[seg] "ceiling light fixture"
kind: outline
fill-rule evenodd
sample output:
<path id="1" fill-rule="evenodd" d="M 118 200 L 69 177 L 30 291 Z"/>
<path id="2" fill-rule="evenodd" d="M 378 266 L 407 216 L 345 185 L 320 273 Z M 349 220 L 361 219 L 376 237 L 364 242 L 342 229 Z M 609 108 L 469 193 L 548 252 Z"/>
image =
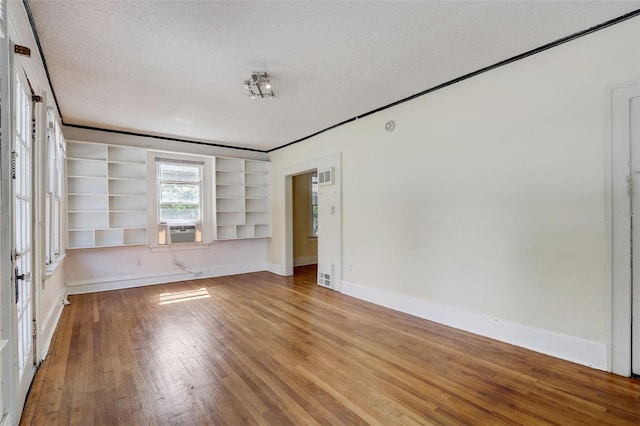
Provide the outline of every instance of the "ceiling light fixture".
<path id="1" fill-rule="evenodd" d="M 244 81 L 243 86 L 248 92 L 245 94 L 252 99 L 259 98 L 273 98 L 277 96 L 273 90 L 271 81 L 266 72 L 253 72 L 250 79 Z"/>

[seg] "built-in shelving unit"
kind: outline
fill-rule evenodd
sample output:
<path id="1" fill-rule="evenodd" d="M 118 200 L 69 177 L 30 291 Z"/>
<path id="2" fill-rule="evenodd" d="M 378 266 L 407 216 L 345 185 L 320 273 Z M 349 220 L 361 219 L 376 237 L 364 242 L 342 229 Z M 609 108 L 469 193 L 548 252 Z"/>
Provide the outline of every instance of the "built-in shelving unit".
<path id="1" fill-rule="evenodd" d="M 67 146 L 67 176 L 68 248 L 84 248 L 147 244 L 146 181 L 146 149 L 84 142 L 68 141 Z"/>
<path id="2" fill-rule="evenodd" d="M 248 239 L 253 238 L 266 238 L 271 236 L 269 204 L 269 179 L 270 163 L 264 161 L 246 160 L 231 158 L 215 157 L 215 190 L 216 240 Z"/>

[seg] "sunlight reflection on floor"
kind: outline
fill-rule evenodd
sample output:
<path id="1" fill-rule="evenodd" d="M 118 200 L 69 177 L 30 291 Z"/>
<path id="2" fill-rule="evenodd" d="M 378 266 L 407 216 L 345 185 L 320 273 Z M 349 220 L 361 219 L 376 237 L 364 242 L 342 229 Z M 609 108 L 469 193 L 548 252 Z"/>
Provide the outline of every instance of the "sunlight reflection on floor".
<path id="1" fill-rule="evenodd" d="M 201 288 L 197 290 L 181 291 L 183 292 L 164 293 L 160 294 L 160 300 L 159 305 L 163 305 L 200 299 L 209 298 L 210 296 L 208 292 L 205 288 Z"/>

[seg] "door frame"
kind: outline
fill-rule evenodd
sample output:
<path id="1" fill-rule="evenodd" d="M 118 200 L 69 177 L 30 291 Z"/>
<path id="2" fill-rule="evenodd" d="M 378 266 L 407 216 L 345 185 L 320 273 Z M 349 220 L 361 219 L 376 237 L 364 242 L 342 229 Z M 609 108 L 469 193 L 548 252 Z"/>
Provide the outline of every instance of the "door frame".
<path id="1" fill-rule="evenodd" d="M 342 199 L 341 188 L 341 153 L 337 153 L 282 168 L 281 180 L 283 197 L 284 227 L 282 276 L 292 276 L 294 272 L 293 249 L 293 199 L 292 182 L 293 176 L 316 170 L 333 167 L 334 173 L 334 183 L 332 187 L 334 193 L 330 201 L 336 219 L 328 220 L 323 220 L 327 212 L 326 206 L 329 199 L 320 190 L 318 195 L 319 217 L 319 225 L 325 223 L 318 236 L 318 263 L 329 263 L 334 265 L 333 274 L 333 289 L 341 292 L 342 274 L 342 210 L 341 203 Z M 327 233 L 326 229 L 327 223 L 334 228 Z"/>
<path id="2" fill-rule="evenodd" d="M 15 293 L 13 279 L 13 268 L 11 258 L 13 235 L 12 188 L 13 182 L 11 174 L 11 156 L 13 141 L 13 118 L 11 98 L 12 85 L 9 84 L 13 62 L 9 49 L 10 44 L 6 25 L 8 21 L 6 17 L 7 3 L 3 0 L 5 38 L 0 40 L 1 45 L 0 50 L 0 138 L 0 171 L 1 175 L 0 188 L 0 321 L 0 340 L 6 341 L 0 353 L 0 363 L 1 378 L 3 385 L 1 391 L 4 407 L 7 413 L 7 418 L 0 418 L 0 424 L 12 425 L 18 422 L 17 403 L 17 362 L 15 362 L 17 354 L 17 336 L 15 328 L 14 313 Z"/>
<path id="3" fill-rule="evenodd" d="M 627 180 L 630 175 L 629 99 L 640 95 L 640 79 L 610 88 L 607 105 L 608 143 L 606 159 L 606 229 L 608 245 L 608 266 L 607 279 L 610 283 L 610 309 L 608 369 L 614 373 L 628 377 L 632 375 L 632 297 L 631 230 L 631 198 L 628 194 L 628 185 Z M 640 187 L 634 190 L 640 191 Z"/>
<path id="4" fill-rule="evenodd" d="M 30 269 L 31 279 L 29 283 L 31 290 L 31 301 L 30 305 L 31 315 L 31 355 L 23 373 L 25 378 L 28 373 L 28 383 L 22 383 L 22 378 L 20 374 L 18 365 L 19 359 L 18 347 L 20 335 L 19 324 L 16 307 L 16 300 L 13 298 L 13 328 L 16 332 L 15 340 L 16 380 L 16 414 L 21 413 L 34 378 L 38 363 L 38 353 L 37 340 L 34 334 L 35 321 L 37 325 L 37 314 L 39 310 L 38 289 L 41 276 L 38 266 L 38 250 L 41 245 L 37 239 L 37 226 L 39 219 L 37 208 L 38 180 L 38 155 L 36 151 L 39 144 L 37 139 L 38 133 L 36 128 L 39 122 L 36 112 L 37 108 L 33 101 L 33 96 L 38 89 L 33 87 L 34 78 L 29 79 L 28 62 L 10 53 L 13 57 L 9 82 L 12 102 L 11 115 L 11 148 L 14 149 L 16 114 L 16 89 L 15 80 L 19 72 L 28 97 L 30 108 L 30 120 L 28 124 L 29 132 L 28 136 L 30 144 L 30 168 L 28 172 L 30 176 L 30 238 L 29 242 L 30 250 Z M 15 240 L 14 217 L 15 207 L 14 203 L 15 197 L 13 185 L 16 180 L 12 179 L 11 202 L 11 230 L 12 238 L 10 247 L 13 251 Z M 12 274 L 12 286 L 16 287 L 15 278 Z M 10 52 L 13 52 L 13 43 L 10 43 Z M 12 271 L 15 266 L 12 256 Z M 30 368 L 29 373 L 26 368 Z"/>

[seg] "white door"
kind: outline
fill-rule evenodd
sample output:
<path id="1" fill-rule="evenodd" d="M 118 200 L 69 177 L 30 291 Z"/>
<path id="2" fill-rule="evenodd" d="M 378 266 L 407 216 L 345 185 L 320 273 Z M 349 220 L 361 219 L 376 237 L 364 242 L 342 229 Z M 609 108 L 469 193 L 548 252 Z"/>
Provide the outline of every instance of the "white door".
<path id="1" fill-rule="evenodd" d="M 13 194 L 13 228 L 13 257 L 15 274 L 14 283 L 16 292 L 15 297 L 16 317 L 17 323 L 18 409 L 21 410 L 35 372 L 33 318 L 34 297 L 32 274 L 33 265 L 32 248 L 32 224 L 33 160 L 32 156 L 33 136 L 32 110 L 33 106 L 30 88 L 22 70 L 15 69 L 13 80 L 13 90 L 15 113 L 14 119 L 12 163 L 14 167 Z"/>
<path id="2" fill-rule="evenodd" d="M 633 190 L 631 215 L 632 237 L 632 251 L 633 255 L 632 266 L 633 270 L 632 279 L 632 324 L 631 328 L 632 332 L 631 340 L 632 356 L 632 374 L 636 375 L 640 375 L 640 95 L 629 99 L 629 127 L 631 147 L 631 168 L 633 179 Z"/>

